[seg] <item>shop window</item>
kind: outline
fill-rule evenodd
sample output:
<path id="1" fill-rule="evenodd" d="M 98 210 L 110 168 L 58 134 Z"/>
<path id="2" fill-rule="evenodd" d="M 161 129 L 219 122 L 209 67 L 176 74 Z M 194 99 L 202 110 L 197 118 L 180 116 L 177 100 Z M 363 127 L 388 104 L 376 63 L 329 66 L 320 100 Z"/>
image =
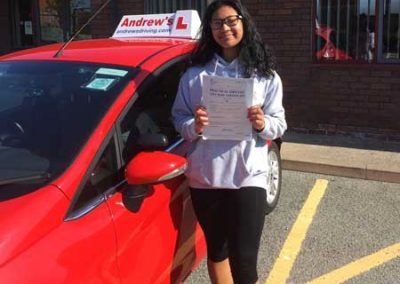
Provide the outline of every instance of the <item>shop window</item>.
<path id="1" fill-rule="evenodd" d="M 89 19 L 91 12 L 91 0 L 72 0 L 68 1 L 62 0 L 40 0 L 39 5 L 41 41 L 46 42 L 61 42 L 68 39 Z M 90 27 L 86 27 L 77 37 L 79 39 L 84 39 L 91 38 Z"/>
<path id="2" fill-rule="evenodd" d="M 190 9 L 197 10 L 200 16 L 204 13 L 208 4 L 213 1 L 209 0 L 194 0 L 190 1 L 174 0 L 145 0 L 145 13 L 151 14 L 158 13 L 172 13 L 178 10 L 186 10 Z"/>
<path id="3" fill-rule="evenodd" d="M 315 56 L 318 61 L 354 61 L 367 63 L 378 62 L 399 62 L 400 40 L 400 33 L 399 29 L 400 21 L 400 0 L 385 0 L 381 1 L 375 0 L 316 0 L 315 49 Z"/>
<path id="4" fill-rule="evenodd" d="M 316 39 L 316 56 L 317 60 L 327 60 L 331 61 L 340 60 L 356 60 L 361 61 L 370 62 L 374 59 L 375 33 L 375 0 L 362 0 L 358 1 L 350 0 L 317 0 L 317 14 L 315 31 Z"/>
<path id="5" fill-rule="evenodd" d="M 64 40 L 63 23 L 63 14 L 64 16 L 63 9 L 63 1 L 59 0 L 40 0 L 39 3 L 40 25 L 41 35 L 41 41 L 46 42 L 60 42 Z"/>
<path id="6" fill-rule="evenodd" d="M 87 22 L 91 15 L 91 0 L 72 0 L 70 3 L 71 25 L 71 31 L 73 35 L 76 32 Z M 76 39 L 88 39 L 92 37 L 90 29 L 90 25 L 89 25 L 83 29 L 79 34 Z"/>
<path id="7" fill-rule="evenodd" d="M 383 15 L 381 21 L 382 22 L 381 33 L 382 36 L 380 41 L 382 44 L 380 48 L 381 52 L 381 57 L 382 61 L 395 61 L 400 62 L 400 0 L 386 0 L 381 3 L 382 12 L 380 13 Z"/>

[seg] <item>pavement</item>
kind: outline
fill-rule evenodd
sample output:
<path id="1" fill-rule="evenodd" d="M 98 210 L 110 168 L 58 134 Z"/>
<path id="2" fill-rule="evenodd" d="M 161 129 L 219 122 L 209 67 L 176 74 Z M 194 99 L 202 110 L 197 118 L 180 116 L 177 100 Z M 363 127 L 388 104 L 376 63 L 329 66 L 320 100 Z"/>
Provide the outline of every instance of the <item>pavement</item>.
<path id="1" fill-rule="evenodd" d="M 281 150 L 282 164 L 283 169 L 324 174 L 380 181 L 395 183 L 400 183 L 400 141 L 388 141 L 375 138 L 369 138 L 362 135 L 355 136 L 310 134 L 288 131 L 284 136 Z"/>

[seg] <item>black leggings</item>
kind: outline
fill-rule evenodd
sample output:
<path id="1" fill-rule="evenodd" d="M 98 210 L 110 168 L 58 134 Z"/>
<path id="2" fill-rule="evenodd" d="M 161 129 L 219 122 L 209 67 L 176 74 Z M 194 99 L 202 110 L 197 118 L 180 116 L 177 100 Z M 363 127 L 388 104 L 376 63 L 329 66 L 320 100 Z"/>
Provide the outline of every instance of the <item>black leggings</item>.
<path id="1" fill-rule="evenodd" d="M 240 189 L 203 189 L 191 188 L 191 196 L 195 212 L 206 239 L 208 256 L 211 261 L 216 262 L 222 261 L 229 257 L 230 266 L 235 284 L 253 284 L 258 280 L 257 269 L 257 263 L 258 251 L 265 218 L 266 194 L 265 189 L 256 187 L 244 187 Z"/>

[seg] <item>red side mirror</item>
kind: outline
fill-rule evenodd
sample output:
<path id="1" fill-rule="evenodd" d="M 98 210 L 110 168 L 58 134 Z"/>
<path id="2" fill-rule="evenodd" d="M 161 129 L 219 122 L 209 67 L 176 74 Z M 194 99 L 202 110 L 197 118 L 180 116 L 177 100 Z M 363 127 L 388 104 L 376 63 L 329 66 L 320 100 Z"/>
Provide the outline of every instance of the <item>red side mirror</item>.
<path id="1" fill-rule="evenodd" d="M 160 151 L 155 151 L 153 152 L 142 152 L 135 156 L 129 163 L 125 171 L 125 176 L 129 185 L 148 184 L 156 183 L 168 180 L 184 173 L 187 165 L 185 158 L 174 154 Z"/>

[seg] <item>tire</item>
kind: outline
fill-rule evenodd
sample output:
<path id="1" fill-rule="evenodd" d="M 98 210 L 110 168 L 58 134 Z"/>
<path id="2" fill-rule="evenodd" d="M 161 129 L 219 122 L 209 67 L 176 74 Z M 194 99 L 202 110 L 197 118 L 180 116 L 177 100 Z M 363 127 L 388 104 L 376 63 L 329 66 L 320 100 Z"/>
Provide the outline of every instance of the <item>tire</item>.
<path id="1" fill-rule="evenodd" d="M 282 172 L 280 150 L 278 145 L 273 141 L 269 147 L 268 156 L 268 174 L 267 181 L 268 187 L 267 185 L 266 204 L 265 213 L 268 214 L 272 212 L 276 206 L 278 202 L 281 190 Z"/>

